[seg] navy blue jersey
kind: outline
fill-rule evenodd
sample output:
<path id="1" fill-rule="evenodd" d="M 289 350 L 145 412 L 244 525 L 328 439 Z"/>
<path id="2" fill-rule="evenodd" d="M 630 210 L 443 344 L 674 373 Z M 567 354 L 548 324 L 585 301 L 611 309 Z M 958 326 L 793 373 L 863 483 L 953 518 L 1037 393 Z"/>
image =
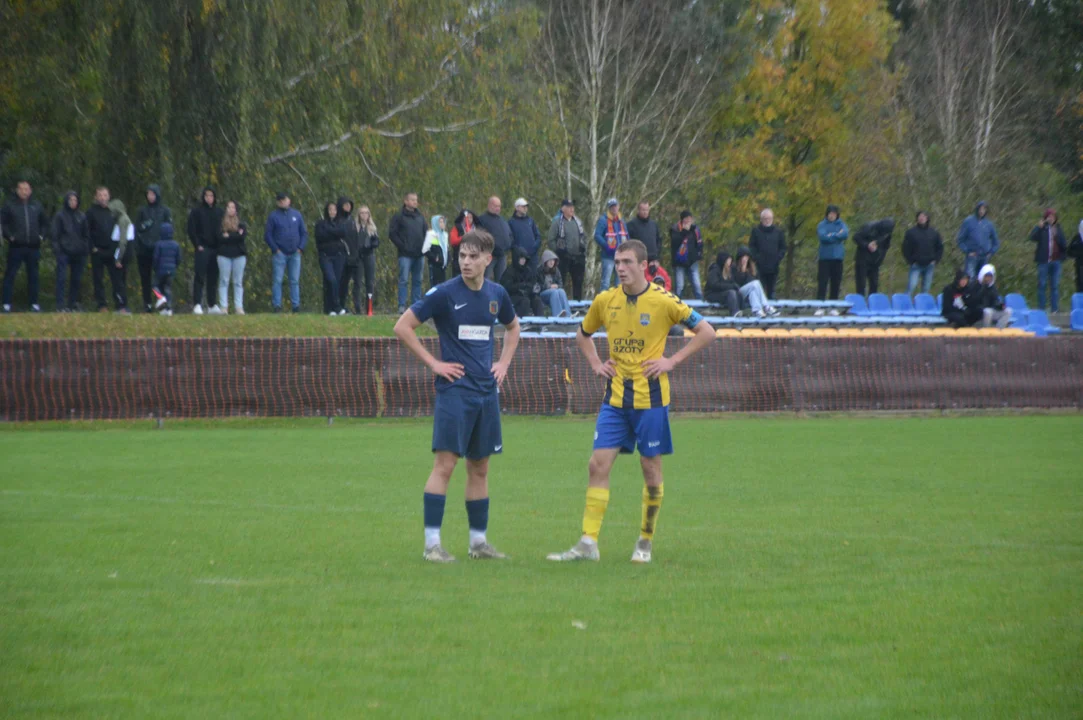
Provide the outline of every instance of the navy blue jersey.
<path id="1" fill-rule="evenodd" d="M 491 371 L 493 360 L 493 329 L 496 324 L 509 325 L 515 318 L 514 306 L 506 290 L 499 284 L 486 280 L 480 290 L 474 291 L 468 287 L 462 277 L 458 276 L 433 288 L 410 308 L 418 320 L 424 322 L 432 317 L 439 335 L 441 358 L 444 362 L 461 364 L 465 370 L 464 376 L 453 383 L 439 376 L 434 380 L 437 391 L 458 388 L 484 393 L 494 393 L 497 387 Z"/>

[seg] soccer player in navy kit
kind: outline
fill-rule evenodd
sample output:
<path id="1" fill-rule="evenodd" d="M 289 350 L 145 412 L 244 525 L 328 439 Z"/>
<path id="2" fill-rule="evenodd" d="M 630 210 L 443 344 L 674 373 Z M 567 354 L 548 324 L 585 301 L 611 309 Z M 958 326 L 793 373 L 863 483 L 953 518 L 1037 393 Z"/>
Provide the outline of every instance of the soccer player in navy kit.
<path id="1" fill-rule="evenodd" d="M 464 234 L 459 246 L 460 275 L 433 288 L 401 316 L 395 327 L 396 336 L 435 374 L 436 395 L 432 449 L 435 456 L 433 468 L 424 489 L 425 561 L 448 563 L 456 559 L 441 546 L 440 533 L 450 477 L 460 457 L 467 458 L 466 508 L 469 524 L 469 557 L 476 559 L 506 559 L 486 539 L 489 505 L 487 472 L 489 456 L 503 451 L 498 388 L 503 382 L 519 342 L 520 328 L 510 297 L 501 285 L 484 279 L 485 270 L 492 261 L 493 237 L 481 229 Z M 415 329 L 431 317 L 439 334 L 441 360 L 436 359 L 418 340 Z M 498 322 L 506 327 L 501 357 L 493 363 L 493 329 Z"/>

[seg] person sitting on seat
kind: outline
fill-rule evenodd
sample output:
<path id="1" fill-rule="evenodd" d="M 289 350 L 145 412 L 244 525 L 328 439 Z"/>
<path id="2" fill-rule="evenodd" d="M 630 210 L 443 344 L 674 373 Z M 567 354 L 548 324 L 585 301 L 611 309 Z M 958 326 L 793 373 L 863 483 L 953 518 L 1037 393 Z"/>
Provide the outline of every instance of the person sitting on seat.
<path id="1" fill-rule="evenodd" d="M 552 317 L 568 317 L 572 315 L 566 292 L 563 288 L 563 278 L 558 266 L 559 260 L 557 254 L 550 250 L 545 250 L 542 254 L 542 262 L 539 270 L 541 290 L 539 297 L 544 302 L 548 302 Z"/>
<path id="2" fill-rule="evenodd" d="M 736 316 L 740 314 L 740 304 L 739 287 L 733 277 L 733 258 L 724 251 L 717 254 L 716 261 L 709 267 L 707 275 L 705 299 L 710 303 L 727 307 L 731 316 Z"/>
<path id="3" fill-rule="evenodd" d="M 736 262 L 736 267 L 733 273 L 733 279 L 738 284 L 741 297 L 750 304 L 752 311 L 761 318 L 770 315 L 777 315 L 778 311 L 768 304 L 768 298 L 763 286 L 758 278 L 756 264 L 752 257 L 748 247 L 743 246 L 737 251 Z"/>
<path id="4" fill-rule="evenodd" d="M 996 278 L 996 271 L 994 266 L 986 263 L 979 272 L 979 283 L 973 294 L 975 306 L 982 310 L 982 327 L 991 327 L 995 321 L 997 328 L 1001 329 L 1008 328 L 1012 315 L 1012 310 L 1006 306 L 995 284 Z"/>
<path id="5" fill-rule="evenodd" d="M 501 284 L 507 291 L 512 301 L 517 315 L 521 317 L 528 316 L 542 316 L 544 312 L 543 305 L 540 295 L 542 289 L 540 276 L 530 260 L 529 254 L 519 247 L 512 247 L 512 261 L 504 272 L 500 279 Z"/>
<path id="6" fill-rule="evenodd" d="M 983 318 L 983 310 L 975 304 L 973 289 L 969 284 L 969 277 L 965 269 L 957 269 L 954 281 L 943 289 L 942 296 L 942 315 L 950 326 L 954 328 L 969 327 L 974 325 Z"/>

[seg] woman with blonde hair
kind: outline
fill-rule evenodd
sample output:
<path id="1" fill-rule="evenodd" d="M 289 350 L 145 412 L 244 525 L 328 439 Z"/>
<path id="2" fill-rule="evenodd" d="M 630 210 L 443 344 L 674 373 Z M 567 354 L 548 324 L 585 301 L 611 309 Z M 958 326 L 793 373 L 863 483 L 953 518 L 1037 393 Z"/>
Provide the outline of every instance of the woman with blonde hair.
<path id="1" fill-rule="evenodd" d="M 736 268 L 732 273 L 732 280 L 738 284 L 740 297 L 749 303 L 754 313 L 760 317 L 779 314 L 776 310 L 768 304 L 768 299 L 758 275 L 756 264 L 752 258 L 749 248 L 742 246 L 738 251 L 736 257 Z"/>
<path id="2" fill-rule="evenodd" d="M 243 300 L 243 280 L 246 263 L 246 225 L 240 221 L 237 202 L 232 200 L 227 202 L 220 229 L 220 236 L 217 253 L 218 277 L 218 294 L 217 313 L 212 307 L 211 314 L 228 314 L 228 288 L 232 283 L 235 314 L 244 315 Z"/>
<path id="3" fill-rule="evenodd" d="M 340 287 L 341 306 L 345 308 L 349 283 L 353 282 L 352 293 L 355 314 L 362 314 L 361 293 L 361 281 L 364 276 L 365 292 L 374 307 L 376 303 L 375 268 L 375 251 L 379 244 L 376 225 L 372 218 L 371 211 L 367 205 L 360 205 L 355 217 L 346 217 L 350 227 L 347 234 L 347 242 L 350 248 L 350 255 Z M 348 200 L 344 207 L 352 204 Z"/>

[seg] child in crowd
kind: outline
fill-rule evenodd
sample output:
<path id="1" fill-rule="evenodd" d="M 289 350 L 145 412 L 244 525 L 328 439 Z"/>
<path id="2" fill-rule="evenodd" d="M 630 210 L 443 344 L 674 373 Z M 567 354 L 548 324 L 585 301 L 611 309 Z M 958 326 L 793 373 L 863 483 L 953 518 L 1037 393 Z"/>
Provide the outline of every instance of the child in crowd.
<path id="1" fill-rule="evenodd" d="M 154 247 L 152 264 L 155 280 L 153 287 L 153 292 L 156 299 L 155 308 L 160 310 L 160 316 L 172 316 L 172 282 L 180 263 L 181 257 L 181 248 L 174 238 L 174 230 L 172 224 L 165 223 L 160 226 L 160 238 Z"/>

